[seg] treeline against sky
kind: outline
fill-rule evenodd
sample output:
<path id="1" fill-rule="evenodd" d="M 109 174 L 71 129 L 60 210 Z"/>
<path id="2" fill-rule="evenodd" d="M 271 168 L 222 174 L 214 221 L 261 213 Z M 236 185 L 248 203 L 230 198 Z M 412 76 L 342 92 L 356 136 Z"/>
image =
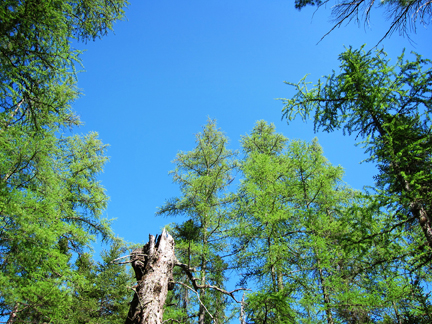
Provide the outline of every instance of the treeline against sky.
<path id="1" fill-rule="evenodd" d="M 244 323 L 432 323 L 432 310 L 430 294 L 432 254 L 432 134 L 431 130 L 432 80 L 431 62 L 417 55 L 407 60 L 402 54 L 393 66 L 384 52 L 348 48 L 340 57 L 340 71 L 325 78 L 311 88 L 304 79 L 292 84 L 298 93 L 284 101 L 283 116 L 288 122 L 297 117 L 313 119 L 316 131 L 341 131 L 361 141 L 367 161 L 377 166 L 376 186 L 362 191 L 352 189 L 343 182 L 343 167 L 331 165 L 316 139 L 310 143 L 286 138 L 265 121 L 258 121 L 249 134 L 241 137 L 241 152 L 230 151 L 226 137 L 213 120 L 208 121 L 196 138 L 196 146 L 192 151 L 178 153 L 172 175 L 181 195 L 167 200 L 158 211 L 159 216 L 183 216 L 182 221 L 166 225 L 175 239 L 177 260 L 196 270 L 196 280 L 215 289 L 190 290 L 191 278 L 175 267 L 174 286 L 165 305 L 165 323 L 227 323 L 232 320 Z M 4 0 L 0 7 L 0 318 L 9 323 L 118 323 L 125 321 L 135 282 L 124 257 L 133 247 L 114 236 L 109 221 L 102 217 L 109 198 L 97 178 L 107 161 L 106 148 L 95 133 L 79 136 L 69 134 L 81 122 L 70 106 L 79 95 L 75 70 L 81 52 L 72 48 L 71 42 L 93 40 L 107 34 L 116 20 L 123 18 L 127 0 L 18 1 Z M 412 11 L 429 16 L 430 2 L 383 1 L 383 5 L 393 8 L 406 20 Z M 109 245 L 96 262 L 91 247 L 97 236 Z M 234 280 L 238 288 L 235 301 L 221 291 Z M 296 1 L 298 7 L 322 2 Z M 390 32 L 399 26 L 392 24 Z"/>

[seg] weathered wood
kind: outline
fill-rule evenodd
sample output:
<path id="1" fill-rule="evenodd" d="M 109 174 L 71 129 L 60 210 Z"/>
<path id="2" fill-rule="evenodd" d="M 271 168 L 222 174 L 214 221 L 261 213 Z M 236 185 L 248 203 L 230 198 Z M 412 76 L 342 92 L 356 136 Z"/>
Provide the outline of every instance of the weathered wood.
<path id="1" fill-rule="evenodd" d="M 131 262 L 137 280 L 137 284 L 134 288 L 135 292 L 129 311 L 126 324 L 161 324 L 163 316 L 163 308 L 169 288 L 171 288 L 171 283 L 173 276 L 173 268 L 177 261 L 174 252 L 174 239 L 164 229 L 161 236 L 155 237 L 149 234 L 149 242 L 142 248 L 134 250 L 131 255 Z"/>

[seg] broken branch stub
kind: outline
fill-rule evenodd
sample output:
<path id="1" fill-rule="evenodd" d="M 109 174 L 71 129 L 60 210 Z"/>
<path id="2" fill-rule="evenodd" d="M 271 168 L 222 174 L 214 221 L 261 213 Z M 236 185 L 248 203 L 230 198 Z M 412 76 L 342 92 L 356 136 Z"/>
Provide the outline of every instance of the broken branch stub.
<path id="1" fill-rule="evenodd" d="M 137 284 L 133 289 L 135 293 L 131 303 L 127 319 L 125 324 L 158 324 L 162 323 L 163 313 L 163 309 L 167 295 L 168 290 L 172 289 L 173 269 L 177 261 L 174 251 L 174 239 L 164 229 L 161 236 L 157 236 L 149 235 L 149 242 L 141 248 L 136 249 L 131 253 L 130 260 L 136 276 Z"/>

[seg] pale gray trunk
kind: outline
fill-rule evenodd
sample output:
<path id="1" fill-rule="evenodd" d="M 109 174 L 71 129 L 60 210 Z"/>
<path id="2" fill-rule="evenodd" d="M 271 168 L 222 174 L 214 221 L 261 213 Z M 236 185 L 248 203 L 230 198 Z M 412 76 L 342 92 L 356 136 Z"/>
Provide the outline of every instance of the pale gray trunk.
<path id="1" fill-rule="evenodd" d="M 163 310 L 168 291 L 171 287 L 170 281 L 172 280 L 173 272 L 173 268 L 177 261 L 174 252 L 174 240 L 164 229 L 162 235 L 155 240 L 154 236 L 150 235 L 148 243 L 142 248 L 134 250 L 131 255 L 132 266 L 135 272 L 137 283 L 135 287 L 135 292 L 125 324 L 162 324 Z"/>
<path id="2" fill-rule="evenodd" d="M 245 320 L 245 313 L 244 309 L 245 303 L 244 299 L 245 297 L 245 296 L 244 292 L 242 298 L 241 302 L 240 317 L 240 324 L 244 324 L 246 323 Z"/>
<path id="3" fill-rule="evenodd" d="M 281 292 L 284 288 L 283 279 L 283 275 L 281 270 L 279 268 L 277 271 L 278 288 L 278 292 Z"/>

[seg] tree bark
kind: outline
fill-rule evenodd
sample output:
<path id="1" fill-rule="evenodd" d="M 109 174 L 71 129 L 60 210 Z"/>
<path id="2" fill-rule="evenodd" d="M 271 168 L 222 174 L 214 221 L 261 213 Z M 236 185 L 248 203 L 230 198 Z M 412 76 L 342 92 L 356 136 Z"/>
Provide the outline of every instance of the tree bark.
<path id="1" fill-rule="evenodd" d="M 244 309 L 245 303 L 244 299 L 245 295 L 244 292 L 242 298 L 241 302 L 240 317 L 240 324 L 244 324 L 246 323 L 245 320 L 245 313 Z"/>
<path id="2" fill-rule="evenodd" d="M 390 166 L 394 168 L 396 172 L 397 179 L 405 190 L 400 193 L 407 194 L 410 201 L 409 207 L 412 214 L 418 220 L 427 242 L 430 248 L 432 249 L 432 221 L 431 216 L 422 204 L 422 203 L 418 201 L 410 195 L 412 191 L 410 183 L 405 178 L 403 174 L 410 170 L 403 170 L 397 162 L 390 162 Z M 383 127 L 383 126 L 374 113 L 369 110 L 367 111 L 372 115 L 373 121 L 377 128 L 378 132 L 383 139 L 386 136 L 391 136 Z M 393 157 L 400 153 L 392 146 L 391 152 Z"/>
<path id="3" fill-rule="evenodd" d="M 7 324 L 11 324 L 15 322 L 15 320 L 18 310 L 18 305 L 20 304 L 16 303 L 14 307 L 12 312 L 11 313 L 7 322 Z"/>
<path id="4" fill-rule="evenodd" d="M 167 295 L 168 290 L 172 289 L 170 282 L 173 277 L 173 268 L 177 262 L 174 252 L 174 239 L 164 229 L 161 236 L 155 236 L 149 235 L 149 242 L 142 248 L 134 250 L 131 254 L 131 261 L 137 281 L 137 285 L 133 288 L 135 292 L 125 324 L 161 324 L 163 316 L 163 308 Z"/>

